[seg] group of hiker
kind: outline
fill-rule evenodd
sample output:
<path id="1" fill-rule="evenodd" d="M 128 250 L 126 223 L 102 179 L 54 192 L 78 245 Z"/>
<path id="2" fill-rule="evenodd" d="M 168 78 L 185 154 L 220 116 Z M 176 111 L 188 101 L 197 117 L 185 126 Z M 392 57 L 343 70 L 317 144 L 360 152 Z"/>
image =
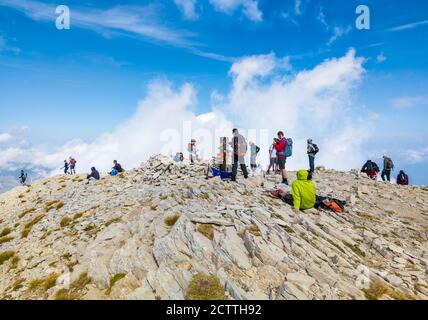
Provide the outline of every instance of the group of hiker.
<path id="1" fill-rule="evenodd" d="M 68 160 L 64 160 L 64 165 L 60 168 L 64 170 L 64 174 L 69 174 L 71 175 L 76 174 L 76 169 L 75 171 L 77 161 L 76 160 L 74 157 L 70 156 Z"/>
<path id="2" fill-rule="evenodd" d="M 362 173 L 366 173 L 368 177 L 374 180 L 377 180 L 378 174 L 380 171 L 379 166 L 375 162 L 371 160 L 367 160 L 363 166 L 361 170 Z M 391 174 L 394 168 L 394 164 L 391 158 L 384 154 L 383 159 L 383 169 L 381 173 L 381 177 L 383 181 L 391 182 Z M 402 170 L 400 170 L 397 176 L 396 180 L 398 185 L 409 185 L 409 178 L 407 174 Z"/>
<path id="3" fill-rule="evenodd" d="M 117 160 L 113 160 L 113 165 L 112 169 L 108 174 L 111 176 L 116 176 L 120 173 L 124 172 L 124 170 L 121 165 L 122 164 L 119 164 Z M 87 175 L 87 184 L 91 183 L 90 182 L 90 180 L 100 180 L 100 174 L 98 170 L 94 167 L 91 168 L 91 173 Z"/>
<path id="4" fill-rule="evenodd" d="M 307 152 L 309 164 L 309 170 L 300 170 L 296 172 L 297 179 L 293 181 L 290 189 L 291 193 L 281 189 L 270 191 L 272 196 L 280 198 L 285 202 L 293 206 L 295 211 L 303 210 L 321 206 L 332 209 L 338 212 L 342 211 L 345 203 L 339 200 L 317 196 L 315 184 L 312 180 L 315 170 L 315 158 L 319 151 L 318 146 L 314 143 L 312 139 L 307 139 Z M 238 164 L 246 180 L 249 175 L 245 160 L 246 155 L 248 151 L 248 145 L 250 150 L 250 166 L 251 170 L 257 170 L 257 157 L 261 148 L 251 141 L 247 144 L 245 137 L 236 128 L 232 130 L 232 139 L 230 144 L 233 154 L 231 181 L 236 182 L 238 168 Z M 269 165 L 266 173 L 269 174 L 271 169 L 276 173 L 281 174 L 283 184 L 289 186 L 288 174 L 285 168 L 287 158 L 292 157 L 293 141 L 291 138 L 286 138 L 283 131 L 278 131 L 277 134 L 269 148 Z M 361 172 L 365 173 L 372 179 L 376 180 L 377 176 L 380 171 L 379 167 L 373 160 L 368 160 L 361 169 Z M 384 162 L 381 177 L 383 181 L 390 181 L 391 177 L 391 173 L 394 168 L 393 160 L 384 154 L 383 158 Z M 64 174 L 76 174 L 75 170 L 77 161 L 74 157 L 70 156 L 68 160 L 64 160 Z M 195 139 L 191 139 L 188 148 L 190 162 L 193 163 L 198 160 L 198 153 Z M 114 159 L 112 169 L 108 174 L 111 176 L 115 176 L 124 171 L 121 165 Z M 100 173 L 95 167 L 91 167 L 91 173 L 87 175 L 87 184 L 92 180 L 100 180 Z M 397 184 L 402 185 L 409 185 L 409 177 L 401 170 L 397 177 Z M 178 151 L 172 160 L 176 162 L 180 162 L 184 161 L 184 154 Z M 24 185 L 27 179 L 27 174 L 21 169 L 20 183 Z"/>

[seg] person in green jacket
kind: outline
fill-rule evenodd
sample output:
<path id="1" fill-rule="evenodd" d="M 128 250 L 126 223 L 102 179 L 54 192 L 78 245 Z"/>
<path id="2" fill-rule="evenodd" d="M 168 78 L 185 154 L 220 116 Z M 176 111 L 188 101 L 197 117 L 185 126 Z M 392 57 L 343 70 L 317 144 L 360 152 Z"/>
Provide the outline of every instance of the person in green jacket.
<path id="1" fill-rule="evenodd" d="M 315 185 L 313 181 L 308 179 L 309 173 L 307 170 L 299 170 L 297 173 L 297 179 L 292 184 L 292 194 L 294 210 L 296 213 L 300 210 L 304 210 L 308 209 L 313 208 L 316 202 L 316 189 Z"/>

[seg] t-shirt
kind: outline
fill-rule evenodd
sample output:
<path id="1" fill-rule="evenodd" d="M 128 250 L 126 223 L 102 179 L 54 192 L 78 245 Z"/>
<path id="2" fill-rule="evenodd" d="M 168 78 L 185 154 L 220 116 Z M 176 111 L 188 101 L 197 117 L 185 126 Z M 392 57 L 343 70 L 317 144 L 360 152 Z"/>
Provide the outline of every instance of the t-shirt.
<path id="1" fill-rule="evenodd" d="M 271 153 L 271 158 L 276 158 L 276 153 L 277 153 L 276 149 L 275 149 L 273 144 L 272 144 L 269 149 L 269 150 Z"/>

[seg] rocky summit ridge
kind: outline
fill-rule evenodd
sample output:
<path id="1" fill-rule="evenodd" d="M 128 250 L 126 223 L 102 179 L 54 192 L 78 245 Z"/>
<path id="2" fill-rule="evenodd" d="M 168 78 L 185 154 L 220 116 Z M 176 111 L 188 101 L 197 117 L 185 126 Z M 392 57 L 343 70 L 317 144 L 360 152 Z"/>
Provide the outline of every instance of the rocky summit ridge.
<path id="1" fill-rule="evenodd" d="M 267 191 L 280 185 L 280 176 L 256 174 L 245 180 L 240 176 L 237 183 L 224 182 L 217 178 L 205 179 L 206 163 L 176 164 L 166 157 L 154 156 L 140 167 L 114 177 L 105 177 L 86 186 L 84 175 L 51 177 L 38 181 L 27 187 L 18 187 L 0 196 L 0 299 L 178 299 L 193 298 L 252 299 L 428 299 L 428 187 L 400 186 L 373 181 L 355 171 L 340 172 L 318 168 L 314 180 L 319 194 L 347 200 L 346 212 L 340 213 L 312 209 L 296 214 L 283 201 L 271 197 Z"/>

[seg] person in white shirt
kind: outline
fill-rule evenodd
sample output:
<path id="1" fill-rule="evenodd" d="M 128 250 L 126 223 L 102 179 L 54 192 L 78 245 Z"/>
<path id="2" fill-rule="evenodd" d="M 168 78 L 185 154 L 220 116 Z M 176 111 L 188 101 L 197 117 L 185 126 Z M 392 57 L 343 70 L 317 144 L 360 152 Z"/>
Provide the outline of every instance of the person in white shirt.
<path id="1" fill-rule="evenodd" d="M 270 147 L 269 150 L 269 157 L 270 161 L 269 166 L 267 170 L 267 174 L 271 173 L 270 172 L 271 167 L 275 173 L 276 169 L 276 154 L 277 152 L 275 148 L 274 149 L 274 144 L 278 139 L 276 138 L 275 137 L 274 142 Z"/>

